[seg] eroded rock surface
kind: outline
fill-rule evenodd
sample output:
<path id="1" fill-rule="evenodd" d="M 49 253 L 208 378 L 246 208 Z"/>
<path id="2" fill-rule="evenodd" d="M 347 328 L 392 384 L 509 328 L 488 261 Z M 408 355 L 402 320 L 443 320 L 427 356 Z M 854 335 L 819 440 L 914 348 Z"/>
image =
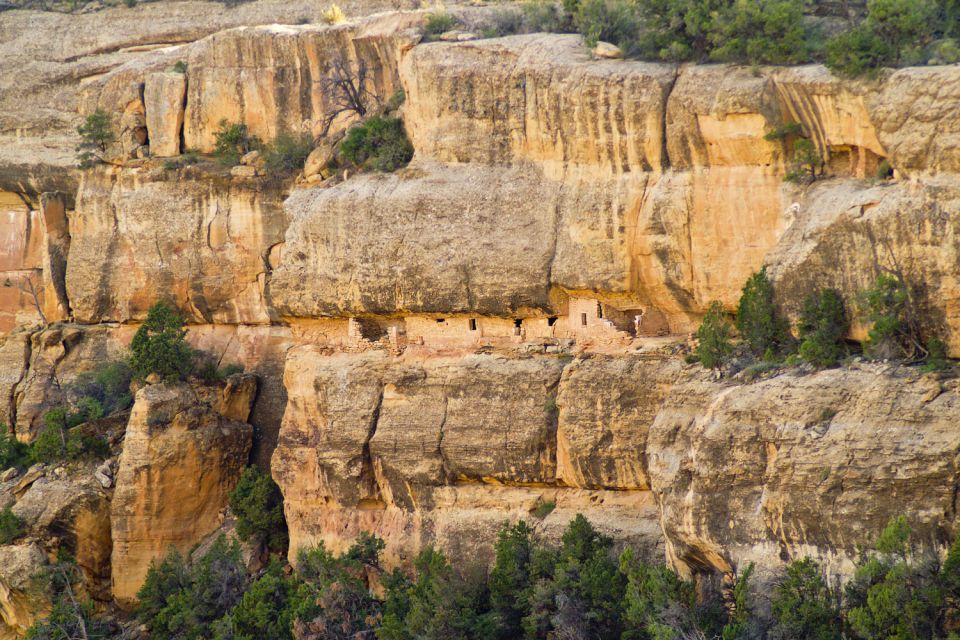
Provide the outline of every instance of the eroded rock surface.
<path id="1" fill-rule="evenodd" d="M 129 421 L 116 479 L 116 487 L 111 505 L 112 551 L 112 591 L 118 602 L 127 605 L 133 603 L 151 562 L 164 556 L 171 546 L 184 553 L 220 525 L 228 494 L 234 487 L 248 461 L 253 431 L 251 425 L 224 416 L 218 411 L 219 403 L 214 406 L 202 401 L 188 385 L 148 385 L 139 391 Z"/>

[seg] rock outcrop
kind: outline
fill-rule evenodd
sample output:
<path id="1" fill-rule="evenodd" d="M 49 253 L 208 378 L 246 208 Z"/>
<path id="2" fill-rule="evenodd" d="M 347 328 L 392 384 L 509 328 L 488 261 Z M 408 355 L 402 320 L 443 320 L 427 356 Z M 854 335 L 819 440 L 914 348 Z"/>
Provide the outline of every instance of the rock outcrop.
<path id="1" fill-rule="evenodd" d="M 775 569 L 782 562 L 808 555 L 826 560 L 830 573 L 848 574 L 857 546 L 871 544 L 890 519 L 905 514 L 921 540 L 934 545 L 948 545 L 957 533 L 956 509 L 953 496 L 959 479 L 956 454 L 960 451 L 960 432 L 956 428 L 960 403 L 956 381 L 945 382 L 914 370 L 881 365 L 863 365 L 811 374 L 786 374 L 753 384 L 709 383 L 702 374 L 692 376 L 676 387 L 664 404 L 650 430 L 647 445 L 648 472 L 661 509 L 661 520 L 670 559 L 681 569 L 726 571 L 754 560 L 762 570 Z"/>
<path id="2" fill-rule="evenodd" d="M 286 223 L 277 190 L 254 191 L 232 186 L 228 178 L 208 176 L 193 168 L 171 173 L 158 168 L 151 170 L 106 170 L 87 173 L 79 193 L 76 213 L 72 220 L 72 239 L 66 274 L 66 287 L 75 319 L 82 322 L 124 321 L 144 319 L 147 309 L 159 299 L 168 299 L 179 307 L 195 323 L 247 324 L 270 323 L 271 313 L 263 292 L 271 247 L 282 241 Z"/>
<path id="3" fill-rule="evenodd" d="M 227 387 L 243 393 L 244 399 L 224 399 L 221 391 L 205 399 L 188 385 L 150 385 L 138 391 L 127 428 L 123 451 L 120 457 L 111 509 L 112 557 L 112 592 L 118 603 L 125 605 L 133 603 L 151 562 L 163 557 L 171 546 L 184 553 L 219 526 L 230 493 L 247 463 L 252 440 L 252 426 L 236 419 L 253 404 L 250 385 L 245 383 Z M 218 411 L 228 406 L 230 418 Z"/>
<path id="4" fill-rule="evenodd" d="M 185 72 L 155 72 L 146 76 L 144 83 L 144 94 L 145 120 L 151 155 L 163 157 L 179 155 L 184 115 L 184 108 L 187 86 Z"/>
<path id="5" fill-rule="evenodd" d="M 33 587 L 34 575 L 43 568 L 47 561 L 41 549 L 34 543 L 0 546 L 0 639 L 11 640 L 20 637 L 49 606 L 42 598 L 38 598 Z"/>

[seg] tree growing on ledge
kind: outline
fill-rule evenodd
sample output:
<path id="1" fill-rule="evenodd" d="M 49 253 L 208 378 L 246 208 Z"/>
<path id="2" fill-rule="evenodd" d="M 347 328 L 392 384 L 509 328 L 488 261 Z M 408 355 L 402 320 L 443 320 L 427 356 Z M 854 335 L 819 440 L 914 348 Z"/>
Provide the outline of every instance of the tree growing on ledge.
<path id="1" fill-rule="evenodd" d="M 81 138 L 81 143 L 76 147 L 78 164 L 82 168 L 88 168 L 101 161 L 109 145 L 115 139 L 109 114 L 98 108 L 95 112 L 87 116 L 83 124 L 78 127 L 77 131 Z"/>
<path id="2" fill-rule="evenodd" d="M 183 381 L 193 370 L 193 351 L 185 341 L 186 331 L 183 327 L 183 319 L 175 309 L 165 302 L 161 301 L 154 304 L 149 310 L 145 321 L 138 330 L 131 343 L 131 367 L 135 376 L 139 379 L 144 379 L 151 374 L 156 374 L 166 381 Z"/>
<path id="3" fill-rule="evenodd" d="M 696 350 L 696 356 L 706 368 L 716 368 L 722 365 L 733 351 L 733 345 L 730 339 L 731 327 L 725 311 L 721 302 L 715 300 L 710 306 L 697 332 L 697 336 L 699 343 Z"/>

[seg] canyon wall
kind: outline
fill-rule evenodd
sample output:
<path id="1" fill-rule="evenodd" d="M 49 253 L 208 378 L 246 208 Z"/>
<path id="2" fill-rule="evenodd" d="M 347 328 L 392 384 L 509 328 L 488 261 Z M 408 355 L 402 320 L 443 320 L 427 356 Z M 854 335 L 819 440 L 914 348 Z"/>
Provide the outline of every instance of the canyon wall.
<path id="1" fill-rule="evenodd" d="M 109 527 L 79 527 L 110 551 L 89 554 L 89 572 L 129 605 L 149 562 L 172 544 L 184 551 L 220 525 L 225 495 L 248 460 L 270 470 L 284 494 L 292 551 L 319 542 L 341 551 L 364 529 L 385 538 L 387 565 L 406 565 L 423 545 L 436 542 L 458 557 L 486 560 L 499 524 L 523 517 L 553 540 L 576 512 L 651 559 L 663 559 L 686 575 L 733 571 L 752 560 L 768 578 L 793 558 L 816 556 L 836 575 L 848 574 L 857 546 L 869 543 L 890 517 L 905 513 L 925 542 L 942 547 L 956 535 L 960 403 L 956 381 L 895 364 L 858 362 L 826 372 L 795 369 L 754 380 L 713 374 L 682 360 L 686 340 L 713 299 L 733 310 L 747 276 L 766 265 L 784 313 L 795 318 L 804 295 L 821 286 L 837 287 L 849 302 L 881 272 L 896 271 L 912 286 L 927 328 L 960 357 L 956 119 L 960 74 L 956 67 L 907 68 L 867 81 L 837 79 L 821 66 L 786 68 L 681 65 L 594 59 L 578 35 L 533 34 L 460 42 L 421 42 L 422 11 L 385 13 L 335 26 L 268 24 L 307 9 L 261 1 L 212 17 L 190 1 L 170 24 L 152 24 L 123 41 L 99 35 L 81 45 L 74 29 L 45 69 L 68 69 L 55 110 L 33 120 L 0 98 L 0 199 L 0 418 L 25 442 L 35 436 L 44 412 L 62 399 L 62 386 L 99 362 L 119 358 L 153 302 L 171 300 L 186 316 L 190 342 L 220 365 L 238 364 L 259 378 L 240 415 L 227 415 L 189 389 L 142 388 L 130 417 L 114 488 L 83 511 Z M 221 120 L 242 123 L 265 141 L 288 131 L 334 140 L 357 119 L 342 115 L 325 126 L 333 104 L 323 82 L 335 62 L 368 69 L 366 90 L 383 102 L 403 90 L 401 114 L 416 155 L 408 166 L 391 174 L 357 173 L 321 181 L 232 170 L 206 158 Z M 119 135 L 104 166 L 73 169 L 73 125 L 99 107 L 111 114 Z M 810 185 L 783 181 L 793 162 L 792 139 L 766 136 L 786 123 L 798 123 L 824 159 L 824 175 Z M 0 613 L 10 628 L 25 627 L 19 576 L 0 577 Z M 9 11 L 0 20 L 10 29 L 25 18 Z M 481 20 L 485 10 L 461 10 L 464 21 Z M 31 86 L 23 90 L 37 101 L 49 90 Z M 0 550 L 32 558 L 30 547 Z M 9 122 L 27 131 L 15 143 Z"/>

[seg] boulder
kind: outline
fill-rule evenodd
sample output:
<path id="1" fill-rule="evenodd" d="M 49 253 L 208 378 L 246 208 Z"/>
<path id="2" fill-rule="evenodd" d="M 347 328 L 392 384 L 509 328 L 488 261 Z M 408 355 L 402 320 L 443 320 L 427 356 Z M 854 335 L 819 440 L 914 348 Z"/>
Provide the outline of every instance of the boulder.
<path id="1" fill-rule="evenodd" d="M 595 57 L 603 59 L 618 59 L 623 57 L 623 52 L 619 47 L 610 43 L 600 41 L 597 44 L 592 51 Z"/>

